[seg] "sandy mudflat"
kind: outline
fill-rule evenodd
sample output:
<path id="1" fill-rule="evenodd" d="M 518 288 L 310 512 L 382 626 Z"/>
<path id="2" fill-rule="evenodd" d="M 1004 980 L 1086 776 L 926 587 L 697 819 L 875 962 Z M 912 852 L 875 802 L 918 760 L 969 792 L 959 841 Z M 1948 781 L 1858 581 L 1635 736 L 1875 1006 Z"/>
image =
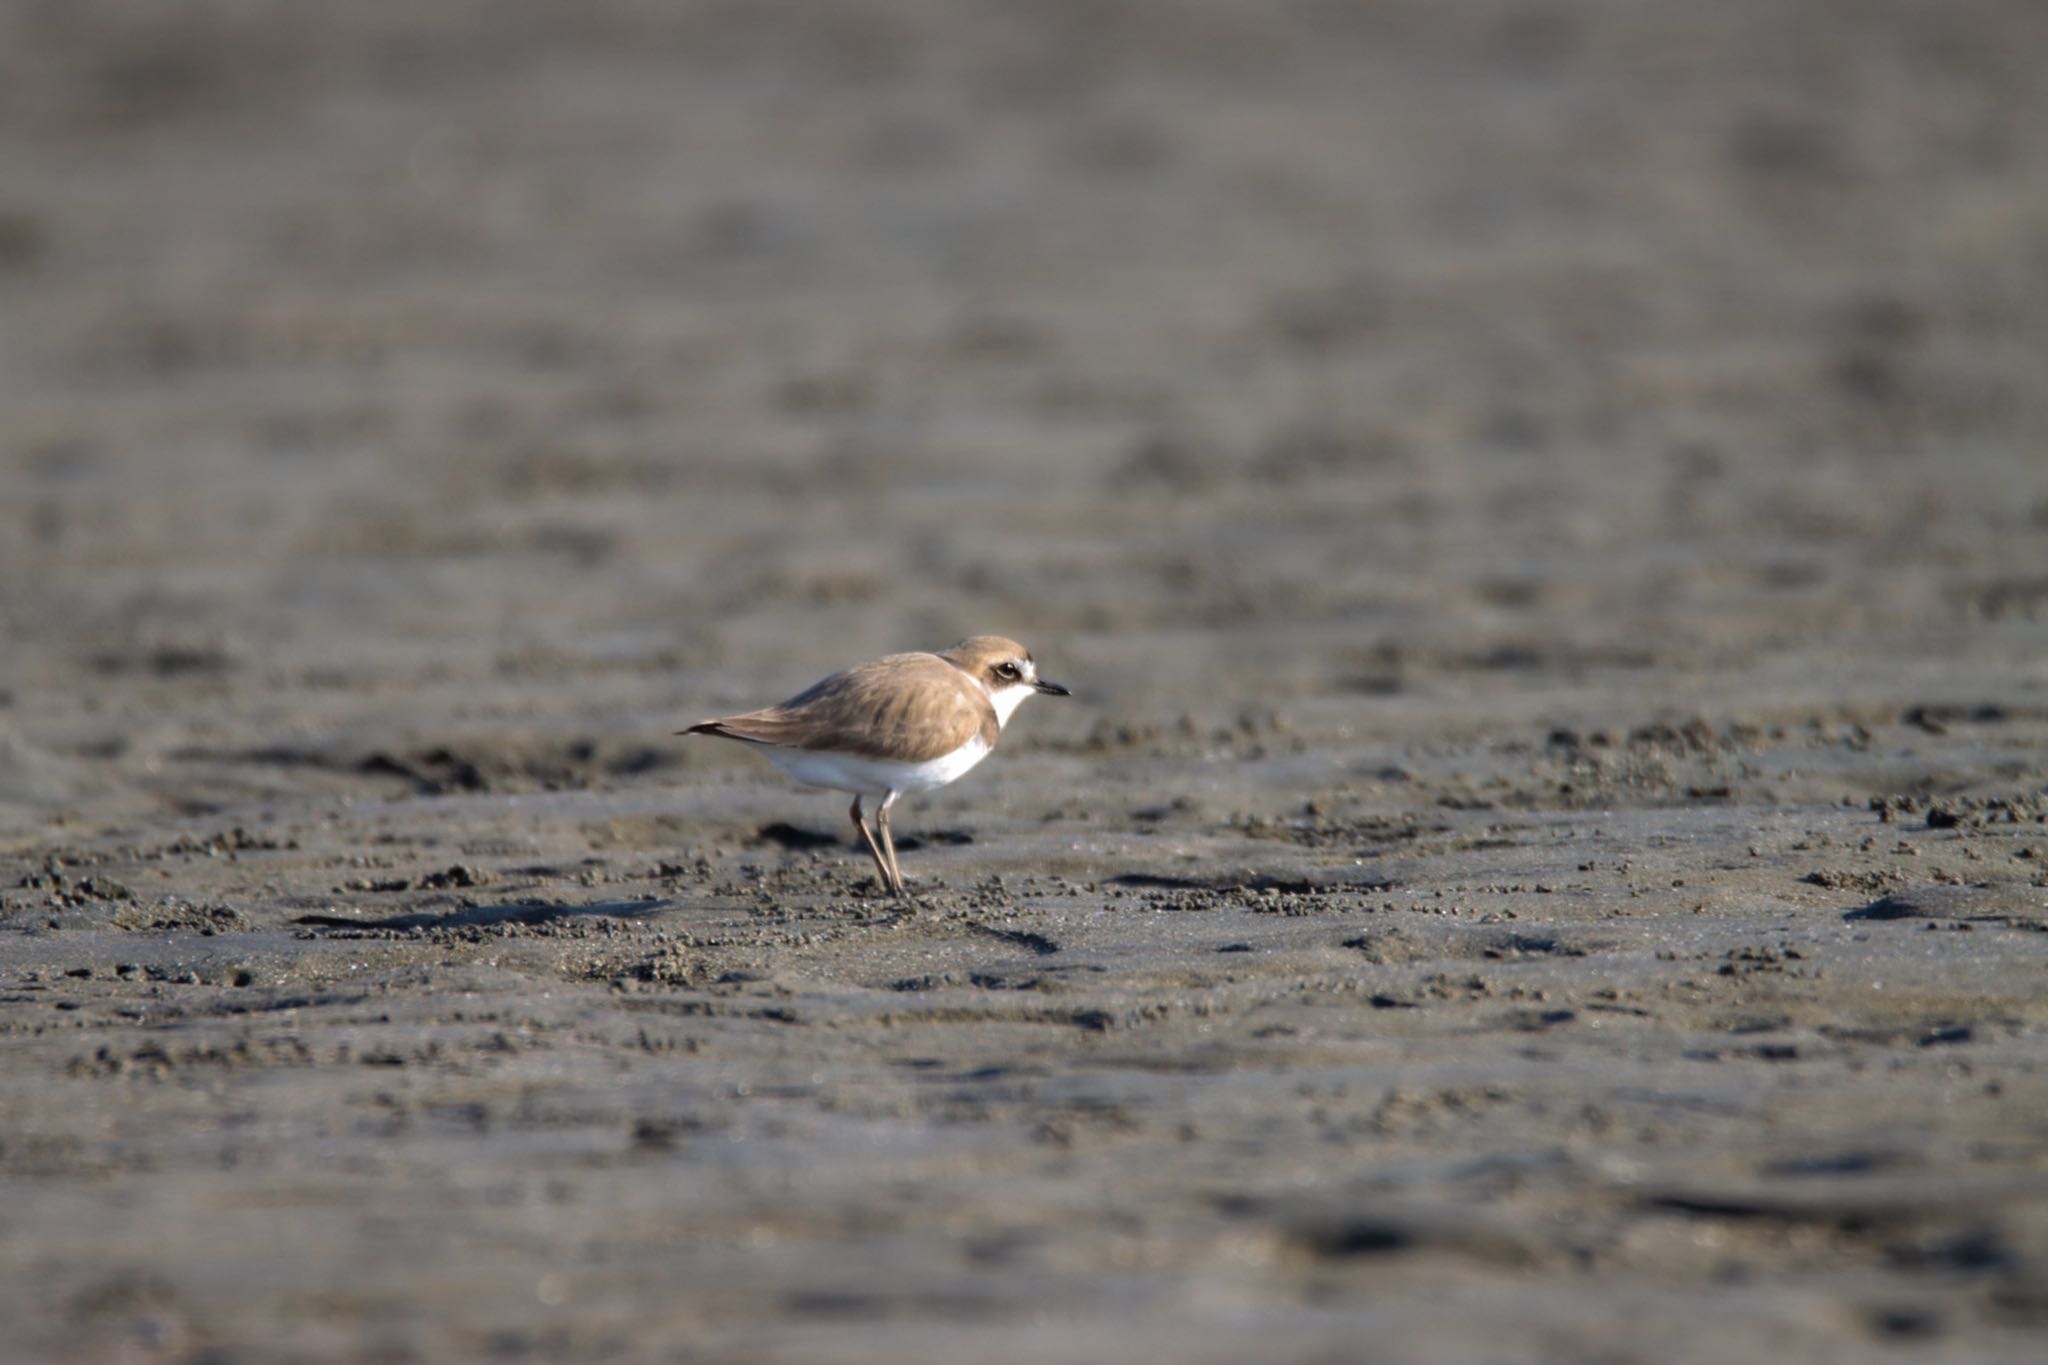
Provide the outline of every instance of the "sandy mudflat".
<path id="1" fill-rule="evenodd" d="M 0 1359 L 32 1361 L 752 1360 L 2033 1361 L 2048 1338 L 2048 62 L 2048 8 L 2034 2 L 1180 4 L 100 3 L 0 5 Z M 881 902 L 835 796 L 800 791 L 745 754 L 669 733 L 872 654 L 1012 633 L 1077 697 L 1033 702 L 971 778 L 897 812 L 915 905 Z"/>

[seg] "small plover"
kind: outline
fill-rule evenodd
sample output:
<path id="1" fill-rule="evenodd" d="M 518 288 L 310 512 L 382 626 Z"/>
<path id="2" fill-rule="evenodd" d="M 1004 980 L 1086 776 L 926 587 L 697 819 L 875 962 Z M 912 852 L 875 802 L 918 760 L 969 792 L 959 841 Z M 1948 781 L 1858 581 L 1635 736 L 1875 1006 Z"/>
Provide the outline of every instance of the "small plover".
<path id="1" fill-rule="evenodd" d="M 1068 696 L 1068 688 L 1039 678 L 1031 654 L 1016 642 L 999 636 L 975 636 L 941 651 L 894 654 L 832 675 L 776 706 L 701 722 L 677 734 L 707 734 L 745 742 L 786 773 L 804 784 L 854 793 L 850 816 L 891 895 L 905 895 L 890 825 L 890 807 L 904 793 L 934 790 L 963 776 L 991 752 L 1016 706 L 1033 693 Z M 863 815 L 863 801 L 873 802 L 874 830 Z"/>

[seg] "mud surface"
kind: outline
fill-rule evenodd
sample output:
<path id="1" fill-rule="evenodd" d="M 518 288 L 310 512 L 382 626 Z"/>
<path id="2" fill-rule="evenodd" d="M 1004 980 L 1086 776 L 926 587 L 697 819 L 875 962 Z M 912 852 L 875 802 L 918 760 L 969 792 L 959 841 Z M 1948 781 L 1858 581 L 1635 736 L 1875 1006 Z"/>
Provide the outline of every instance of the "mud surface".
<path id="1" fill-rule="evenodd" d="M 2048 10 L 2036 3 L 776 5 L 381 3 L 23 4 L 0 17 L 0 1355 L 72 1361 L 743 1360 L 2032 1360 L 2048 1327 L 2048 654 Z M 1077 699 L 1034 701 L 968 780 L 897 809 L 914 906 L 881 902 L 843 806 L 679 725 L 781 696 L 852 660 L 981 631 L 1019 636 Z"/>

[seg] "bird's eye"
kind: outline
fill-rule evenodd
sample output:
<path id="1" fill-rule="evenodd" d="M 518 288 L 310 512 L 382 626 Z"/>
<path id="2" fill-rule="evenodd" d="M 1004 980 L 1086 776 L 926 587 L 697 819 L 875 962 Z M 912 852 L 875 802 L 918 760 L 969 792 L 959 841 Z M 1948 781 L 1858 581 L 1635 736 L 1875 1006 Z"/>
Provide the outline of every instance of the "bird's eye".
<path id="1" fill-rule="evenodd" d="M 1015 663 L 1006 661 L 998 665 L 995 671 L 999 677 L 1007 679 L 1017 679 L 1020 675 L 1020 670 Z"/>

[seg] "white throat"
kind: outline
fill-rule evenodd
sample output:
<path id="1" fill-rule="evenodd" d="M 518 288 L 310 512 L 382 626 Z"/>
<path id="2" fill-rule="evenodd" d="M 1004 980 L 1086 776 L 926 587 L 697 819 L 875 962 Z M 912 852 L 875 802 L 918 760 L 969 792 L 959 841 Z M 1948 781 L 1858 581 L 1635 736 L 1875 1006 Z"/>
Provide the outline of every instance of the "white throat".
<path id="1" fill-rule="evenodd" d="M 1034 693 L 1035 689 L 1028 684 L 1018 683 L 998 689 L 988 689 L 991 702 L 997 717 L 999 728 L 1006 726 L 1011 714 L 1024 699 Z"/>

